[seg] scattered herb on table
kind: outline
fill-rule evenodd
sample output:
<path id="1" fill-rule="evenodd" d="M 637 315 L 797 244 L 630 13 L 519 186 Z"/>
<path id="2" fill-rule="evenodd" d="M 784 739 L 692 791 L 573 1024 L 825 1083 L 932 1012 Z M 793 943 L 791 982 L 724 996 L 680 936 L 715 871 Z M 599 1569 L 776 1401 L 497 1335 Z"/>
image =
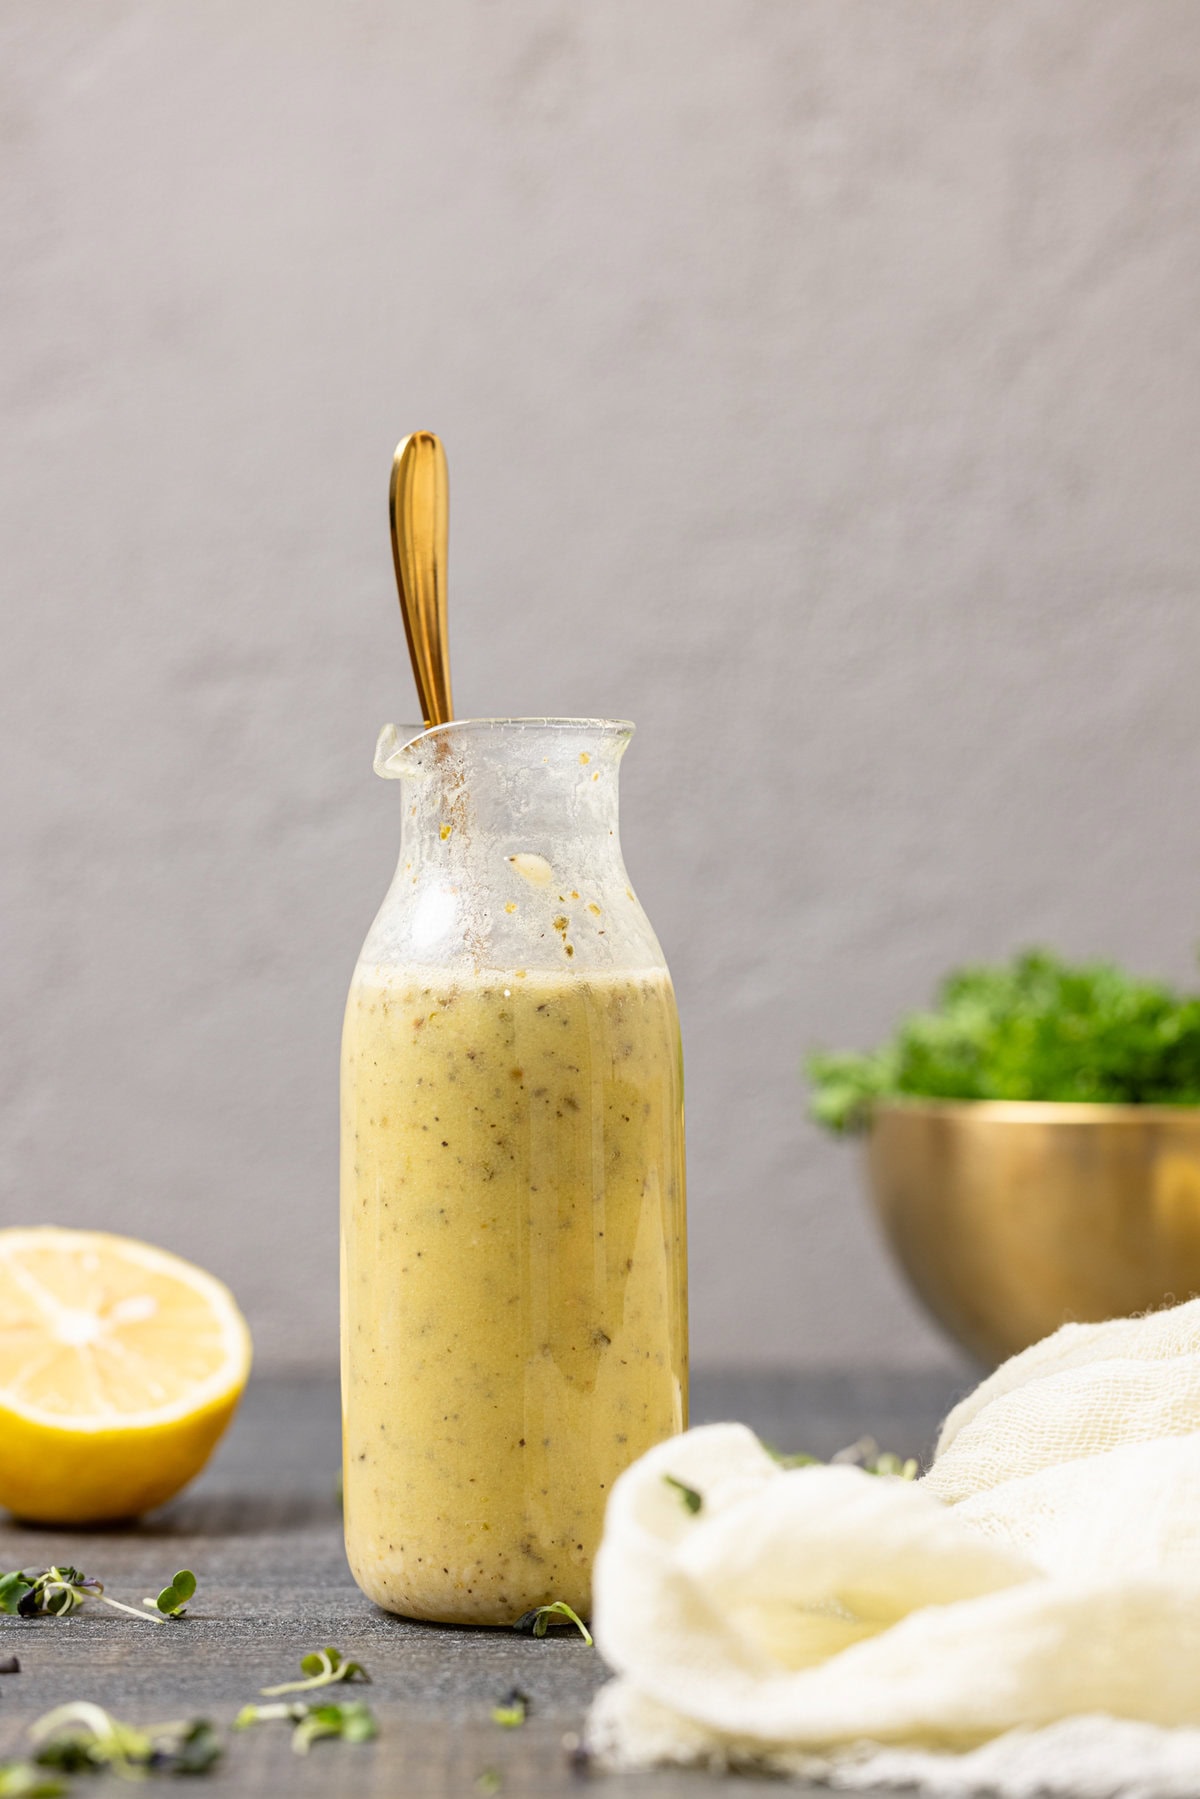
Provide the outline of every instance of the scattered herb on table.
<path id="1" fill-rule="evenodd" d="M 1182 996 L 1165 984 L 1140 979 L 1109 963 L 1069 964 L 1044 950 L 1023 951 L 1007 965 L 966 967 L 949 975 L 940 986 L 934 1011 L 910 1014 L 887 1043 L 876 1052 L 820 1052 L 808 1058 L 812 1117 L 835 1133 L 865 1129 L 877 1102 L 903 1096 L 953 1100 L 1011 1100 L 1200 1106 L 1200 996 Z"/>
<path id="2" fill-rule="evenodd" d="M 586 1742 L 575 1732 L 564 1734 L 562 1741 L 562 1748 L 569 1767 L 576 1773 L 586 1773 L 590 1768 L 592 1760 L 592 1753 Z"/>
<path id="3" fill-rule="evenodd" d="M 164 1624 L 168 1618 L 165 1612 L 140 1610 L 108 1596 L 101 1581 L 87 1576 L 72 1566 L 56 1566 L 33 1572 L 17 1570 L 0 1575 L 0 1612 L 23 1617 L 66 1616 L 91 1599 L 131 1616 Z M 167 1592 L 175 1590 L 175 1585 L 183 1576 L 178 1574 Z M 195 1587 L 194 1577 L 190 1576 L 193 1592 Z"/>
<path id="4" fill-rule="evenodd" d="M 525 1723 L 530 1707 L 529 1697 L 514 1685 L 491 1711 L 492 1722 L 506 1728 L 519 1727 Z"/>
<path id="5" fill-rule="evenodd" d="M 832 1456 L 832 1464 L 859 1466 L 867 1474 L 896 1477 L 906 1481 L 916 1480 L 919 1471 L 919 1463 L 915 1457 L 903 1458 L 892 1451 L 881 1451 L 873 1438 L 866 1436 Z M 779 1452 L 770 1445 L 764 1445 L 774 1460 L 784 1469 L 826 1465 L 805 1451 L 792 1454 Z"/>
<path id="6" fill-rule="evenodd" d="M 818 1458 L 806 1452 L 781 1452 L 765 1441 L 763 1446 L 776 1462 L 785 1469 L 824 1465 Z"/>
<path id="7" fill-rule="evenodd" d="M 902 1458 L 894 1452 L 880 1451 L 872 1459 L 861 1464 L 869 1474 L 884 1476 L 890 1476 L 906 1481 L 916 1480 L 919 1470 L 917 1459 L 912 1457 Z"/>
<path id="8" fill-rule="evenodd" d="M 298 1724 L 292 1738 L 292 1748 L 298 1753 L 306 1753 L 312 1742 L 324 1737 L 334 1737 L 357 1743 L 371 1740 L 377 1735 L 378 1725 L 370 1708 L 361 1701 L 330 1702 L 308 1708 L 307 1714 Z"/>
<path id="9" fill-rule="evenodd" d="M 503 1781 L 500 1772 L 494 1768 L 488 1768 L 481 1772 L 475 1783 L 476 1791 L 485 1796 L 497 1795 L 502 1789 Z"/>
<path id="10" fill-rule="evenodd" d="M 138 1728 L 115 1719 L 101 1706 L 82 1700 L 59 1706 L 42 1717 L 31 1728 L 36 1764 L 68 1773 L 106 1769 L 134 1780 L 146 1772 L 188 1774 L 208 1772 L 220 1755 L 222 1745 L 208 1720 L 194 1719 Z"/>
<path id="11" fill-rule="evenodd" d="M 897 1477 L 904 1480 L 916 1479 L 919 1464 L 915 1458 L 902 1458 L 893 1451 L 881 1451 L 874 1438 L 865 1436 L 834 1454 L 832 1464 L 857 1466 L 870 1475 Z"/>
<path id="12" fill-rule="evenodd" d="M 0 1763 L 0 1799 L 60 1799 L 68 1790 L 63 1782 L 29 1761 L 10 1761 Z"/>
<path id="13" fill-rule="evenodd" d="M 530 1609 L 514 1622 L 512 1629 L 518 1633 L 543 1638 L 550 1629 L 570 1626 L 577 1629 L 587 1644 L 591 1645 L 593 1640 L 587 1626 L 570 1606 L 561 1600 Z"/>
<path id="14" fill-rule="evenodd" d="M 701 1511 L 703 1504 L 703 1497 L 701 1493 L 670 1474 L 664 1474 L 663 1479 L 665 1484 L 676 1490 L 679 1494 L 684 1508 L 691 1514 L 695 1515 Z"/>
<path id="15" fill-rule="evenodd" d="M 330 1646 L 324 1650 L 306 1653 L 301 1660 L 301 1669 L 306 1678 L 269 1687 L 260 1690 L 262 1697 L 277 1697 L 289 1693 L 307 1691 L 344 1681 L 370 1682 L 370 1676 L 360 1662 L 345 1659 L 336 1647 Z"/>
<path id="16" fill-rule="evenodd" d="M 307 1753 L 313 1742 L 327 1737 L 340 1738 L 349 1742 L 365 1742 L 377 1736 L 378 1726 L 373 1713 L 365 1703 L 356 1700 L 312 1705 L 304 1701 L 283 1702 L 264 1706 L 250 1704 L 242 1708 L 234 1722 L 234 1728 L 241 1730 L 258 1723 L 285 1720 L 294 1724 L 291 1742 L 295 1753 Z"/>
<path id="17" fill-rule="evenodd" d="M 171 1582 L 154 1598 L 146 1597 L 142 1603 L 147 1607 L 155 1609 L 165 1617 L 176 1619 L 184 1617 L 188 1602 L 193 1598 L 197 1587 L 196 1576 L 189 1570 L 181 1570 L 174 1575 Z"/>

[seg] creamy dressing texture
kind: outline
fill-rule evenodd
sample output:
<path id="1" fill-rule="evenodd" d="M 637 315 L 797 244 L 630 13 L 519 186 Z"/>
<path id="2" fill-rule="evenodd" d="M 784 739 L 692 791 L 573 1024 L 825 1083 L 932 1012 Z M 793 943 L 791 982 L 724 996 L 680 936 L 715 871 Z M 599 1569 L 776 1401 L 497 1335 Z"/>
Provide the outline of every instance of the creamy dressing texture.
<path id="1" fill-rule="evenodd" d="M 346 1006 L 342 1072 L 342 1259 L 346 1541 L 352 1571 L 366 1594 L 391 1611 L 448 1622 L 509 1624 L 530 1607 L 560 1599 L 587 1615 L 592 1562 L 612 1481 L 632 1460 L 687 1424 L 682 1067 L 675 999 L 666 972 L 552 974 L 535 970 L 452 979 L 442 970 L 358 968 Z"/>

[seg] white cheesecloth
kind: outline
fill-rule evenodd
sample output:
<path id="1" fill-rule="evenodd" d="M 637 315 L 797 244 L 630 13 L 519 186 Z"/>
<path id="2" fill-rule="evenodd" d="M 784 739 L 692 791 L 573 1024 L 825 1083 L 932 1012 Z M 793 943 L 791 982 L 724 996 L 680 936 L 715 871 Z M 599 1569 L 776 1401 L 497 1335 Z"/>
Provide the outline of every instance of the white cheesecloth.
<path id="1" fill-rule="evenodd" d="M 613 1488 L 594 1577 L 594 1638 L 618 1678 L 599 1693 L 588 1720 L 587 1745 L 610 1767 L 697 1763 L 719 1768 L 753 1765 L 819 1776 L 839 1789 L 905 1783 L 931 1795 L 995 1794 L 1002 1799 L 1200 1799 L 1200 1299 L 1141 1318 L 1065 1327 L 999 1368 L 949 1415 L 929 1474 L 915 1483 L 841 1464 L 783 1469 L 746 1427 L 705 1425 L 656 1447 L 630 1468 Z M 695 1512 L 675 1481 L 701 1497 Z"/>

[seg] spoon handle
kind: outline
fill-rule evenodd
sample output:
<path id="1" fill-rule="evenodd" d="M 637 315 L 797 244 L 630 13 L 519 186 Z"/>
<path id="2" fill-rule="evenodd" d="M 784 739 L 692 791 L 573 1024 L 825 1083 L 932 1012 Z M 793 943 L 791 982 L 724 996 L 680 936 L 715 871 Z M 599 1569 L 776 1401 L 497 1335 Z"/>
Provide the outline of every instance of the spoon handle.
<path id="1" fill-rule="evenodd" d="M 448 542 L 448 468 L 441 440 L 432 432 L 416 432 L 401 441 L 394 454 L 389 493 L 389 508 L 394 565 L 401 608 L 423 718 L 427 727 L 447 722 L 453 717 L 449 667 L 446 577 Z"/>

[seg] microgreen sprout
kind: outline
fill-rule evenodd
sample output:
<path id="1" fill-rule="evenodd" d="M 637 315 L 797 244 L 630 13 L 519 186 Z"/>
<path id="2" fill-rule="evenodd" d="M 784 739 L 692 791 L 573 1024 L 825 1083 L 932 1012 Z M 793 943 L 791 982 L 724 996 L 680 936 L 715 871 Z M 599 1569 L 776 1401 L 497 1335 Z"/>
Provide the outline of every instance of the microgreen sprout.
<path id="1" fill-rule="evenodd" d="M 262 1697 L 276 1697 L 289 1693 L 307 1691 L 343 1681 L 349 1682 L 357 1680 L 369 1683 L 370 1676 L 360 1662 L 344 1659 L 337 1648 L 331 1646 L 321 1651 L 309 1652 L 302 1657 L 300 1665 L 305 1679 L 284 1683 L 260 1690 Z"/>
<path id="2" fill-rule="evenodd" d="M 312 1743 L 325 1737 L 338 1737 L 350 1742 L 364 1742 L 376 1737 L 378 1726 L 374 1715 L 365 1703 L 358 1700 L 311 1705 L 304 1701 L 283 1702 L 264 1706 L 249 1704 L 243 1707 L 234 1721 L 234 1728 L 241 1730 L 257 1723 L 284 1720 L 293 1723 L 292 1748 L 297 1753 L 307 1753 Z"/>
<path id="3" fill-rule="evenodd" d="M 798 1452 L 786 1453 L 778 1450 L 768 1443 L 764 1443 L 764 1447 L 775 1461 L 785 1469 L 822 1465 L 820 1459 L 806 1452 Z"/>
<path id="4" fill-rule="evenodd" d="M 105 1595 L 103 1583 L 70 1566 L 54 1566 L 35 1572 L 13 1571 L 0 1575 L 0 1611 L 21 1617 L 64 1616 L 79 1608 L 89 1598 L 129 1615 L 162 1623 L 166 1619 L 160 1614 L 141 1611 Z"/>
<path id="5" fill-rule="evenodd" d="M 98 1705 L 82 1700 L 60 1706 L 43 1716 L 31 1728 L 36 1764 L 69 1773 L 106 1769 L 128 1778 L 138 1779 L 143 1772 L 205 1773 L 221 1755 L 220 1744 L 212 1725 L 204 1719 L 179 1721 L 139 1728 L 120 1722 Z"/>
<path id="6" fill-rule="evenodd" d="M 701 1493 L 670 1474 L 664 1474 L 663 1479 L 666 1484 L 676 1490 L 679 1494 L 683 1505 L 690 1514 L 697 1514 L 701 1511 L 703 1504 L 703 1497 Z"/>
<path id="7" fill-rule="evenodd" d="M 871 1464 L 866 1466 L 869 1473 L 877 1475 L 890 1475 L 905 1481 L 912 1481 L 917 1478 L 919 1471 L 918 1459 L 911 1457 L 903 1458 L 891 1451 L 882 1451 L 876 1456 Z"/>
<path id="8" fill-rule="evenodd" d="M 507 1728 L 519 1727 L 525 1723 L 530 1707 L 529 1698 L 524 1692 L 514 1686 L 503 1697 L 491 1712 L 492 1721 L 498 1725 Z"/>
<path id="9" fill-rule="evenodd" d="M 881 1451 L 873 1438 L 864 1436 L 848 1447 L 837 1452 L 832 1459 L 835 1464 L 846 1464 L 861 1467 L 867 1474 L 896 1477 L 906 1481 L 916 1480 L 919 1470 L 919 1464 L 915 1458 L 902 1458 L 893 1451 Z"/>
<path id="10" fill-rule="evenodd" d="M 832 1456 L 832 1464 L 857 1466 L 870 1475 L 887 1475 L 907 1481 L 914 1481 L 919 1473 L 919 1463 L 915 1457 L 904 1458 L 891 1451 L 881 1451 L 873 1438 L 865 1436 Z M 784 1469 L 825 1465 L 818 1458 L 804 1452 L 789 1454 L 781 1453 L 769 1445 L 764 1445 L 774 1460 Z"/>
<path id="11" fill-rule="evenodd" d="M 7 1761 L 0 1764 L 0 1799 L 59 1799 L 67 1790 L 65 1783 L 28 1761 Z"/>
<path id="12" fill-rule="evenodd" d="M 575 1732 L 564 1734 L 562 1741 L 562 1747 L 569 1767 L 576 1773 L 587 1772 L 592 1764 L 592 1753 L 586 1742 Z"/>
<path id="13" fill-rule="evenodd" d="M 549 1629 L 572 1626 L 578 1630 L 587 1644 L 591 1645 L 593 1640 L 588 1628 L 573 1609 L 563 1601 L 557 1601 L 530 1609 L 516 1620 L 512 1627 L 518 1633 L 543 1638 Z"/>
<path id="14" fill-rule="evenodd" d="M 294 1721 L 308 1710 L 302 1703 L 280 1703 L 264 1706 L 251 1702 L 242 1707 L 233 1721 L 233 1729 L 242 1730 L 258 1723 L 289 1719 Z"/>
<path id="15" fill-rule="evenodd" d="M 356 1743 L 369 1741 L 377 1735 L 378 1727 L 373 1713 L 363 1701 L 329 1702 L 309 1708 L 306 1717 L 299 1722 L 292 1738 L 293 1751 L 305 1754 L 313 1742 L 325 1737 L 333 1737 Z"/>
<path id="16" fill-rule="evenodd" d="M 145 1597 L 143 1604 L 155 1610 L 164 1617 L 177 1619 L 184 1616 L 187 1604 L 195 1595 L 197 1584 L 195 1575 L 190 1570 L 181 1570 L 174 1575 L 172 1582 L 159 1593 L 156 1598 Z"/>

